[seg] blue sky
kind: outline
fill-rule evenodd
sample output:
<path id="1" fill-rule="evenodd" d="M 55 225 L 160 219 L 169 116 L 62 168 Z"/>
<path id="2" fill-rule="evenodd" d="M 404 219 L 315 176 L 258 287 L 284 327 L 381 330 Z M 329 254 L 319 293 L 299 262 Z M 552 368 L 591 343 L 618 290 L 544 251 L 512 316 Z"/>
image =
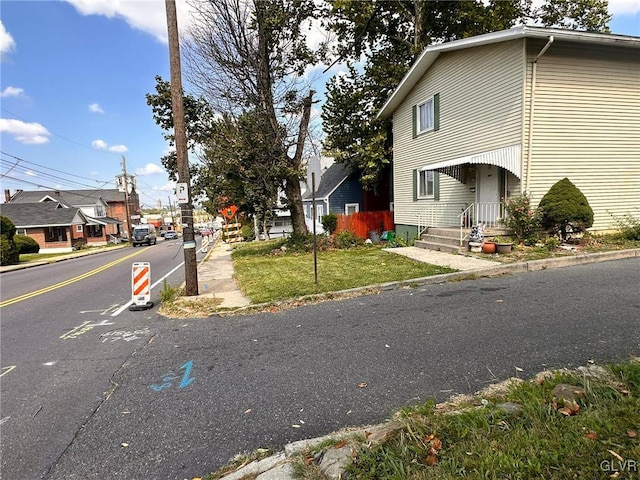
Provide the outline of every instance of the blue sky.
<path id="1" fill-rule="evenodd" d="M 155 92 L 155 75 L 169 79 L 169 69 L 164 0 L 89 0 L 47 1 L 3 0 L 0 4 L 0 51 L 1 55 L 0 104 L 0 125 L 2 189 L 14 190 L 101 188 L 115 188 L 114 177 L 122 172 L 122 155 L 126 158 L 127 172 L 136 176 L 141 202 L 146 206 L 155 206 L 158 199 L 165 205 L 175 201 L 172 185 L 160 162 L 168 147 L 146 104 L 145 94 Z M 640 36 L 640 0 L 611 0 L 609 9 L 614 16 L 610 26 L 613 33 Z M 188 23 L 187 9 L 177 0 L 180 26 Z M 316 90 L 323 93 L 324 85 L 316 85 Z"/>

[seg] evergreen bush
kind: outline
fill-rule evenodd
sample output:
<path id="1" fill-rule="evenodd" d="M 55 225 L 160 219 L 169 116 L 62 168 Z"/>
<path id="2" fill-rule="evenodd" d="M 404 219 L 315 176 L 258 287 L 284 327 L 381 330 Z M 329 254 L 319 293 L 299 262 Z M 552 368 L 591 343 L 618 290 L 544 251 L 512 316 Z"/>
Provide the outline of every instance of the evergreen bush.
<path id="1" fill-rule="evenodd" d="M 19 254 L 30 254 L 39 252 L 39 245 L 36 240 L 28 236 L 24 235 L 15 235 L 14 240 L 16 247 L 18 250 Z"/>
<path id="2" fill-rule="evenodd" d="M 15 244 L 14 239 L 16 229 L 12 221 L 8 218 L 4 216 L 0 216 L 0 265 L 13 265 L 19 263 L 19 251 Z"/>
<path id="3" fill-rule="evenodd" d="M 332 213 L 323 216 L 321 222 L 323 227 L 326 232 L 330 235 L 334 233 L 337 227 L 337 215 Z"/>
<path id="4" fill-rule="evenodd" d="M 584 194 L 566 177 L 552 186 L 544 196 L 540 202 L 539 207 L 542 227 L 546 229 L 555 235 L 559 234 L 565 242 L 571 234 L 581 233 L 593 225 L 593 212 Z"/>

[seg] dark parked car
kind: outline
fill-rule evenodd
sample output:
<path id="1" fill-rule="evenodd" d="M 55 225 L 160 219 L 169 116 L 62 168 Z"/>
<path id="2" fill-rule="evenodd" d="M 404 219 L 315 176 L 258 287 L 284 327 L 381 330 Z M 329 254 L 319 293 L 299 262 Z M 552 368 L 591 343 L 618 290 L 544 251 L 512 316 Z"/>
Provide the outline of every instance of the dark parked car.
<path id="1" fill-rule="evenodd" d="M 154 225 L 148 224 L 142 224 L 134 226 L 132 233 L 132 246 L 141 245 L 145 243 L 149 245 L 155 245 L 157 240 L 156 237 L 156 230 Z"/>
<path id="2" fill-rule="evenodd" d="M 172 230 L 167 230 L 164 235 L 164 239 L 167 240 L 172 239 L 176 239 L 178 238 L 178 234 L 176 231 Z"/>

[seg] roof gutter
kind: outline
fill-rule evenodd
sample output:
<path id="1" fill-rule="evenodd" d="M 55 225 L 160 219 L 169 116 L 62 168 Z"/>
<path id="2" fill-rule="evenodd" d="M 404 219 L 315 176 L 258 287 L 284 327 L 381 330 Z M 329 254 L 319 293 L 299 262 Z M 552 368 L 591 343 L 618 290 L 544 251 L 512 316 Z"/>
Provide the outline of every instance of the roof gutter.
<path id="1" fill-rule="evenodd" d="M 532 159 L 532 146 L 533 132 L 534 114 L 535 98 L 536 84 L 537 64 L 540 59 L 554 42 L 554 36 L 549 36 L 546 44 L 538 54 L 534 60 L 532 66 L 532 77 L 530 91 L 530 102 L 527 147 L 527 160 L 525 188 L 525 192 L 529 194 L 530 182 L 530 174 Z"/>

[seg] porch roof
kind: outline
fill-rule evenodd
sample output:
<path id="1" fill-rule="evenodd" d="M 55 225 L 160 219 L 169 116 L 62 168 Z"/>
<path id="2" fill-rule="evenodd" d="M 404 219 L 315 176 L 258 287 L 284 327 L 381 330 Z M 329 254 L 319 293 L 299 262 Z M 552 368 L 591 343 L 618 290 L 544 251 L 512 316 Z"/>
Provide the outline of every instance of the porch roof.
<path id="1" fill-rule="evenodd" d="M 497 166 L 509 171 L 517 177 L 521 179 L 521 147 L 520 144 L 467 156 L 456 158 L 427 165 L 421 168 L 421 170 L 434 170 L 452 177 L 462 182 L 463 178 L 462 166 L 466 164 L 484 164 Z"/>

